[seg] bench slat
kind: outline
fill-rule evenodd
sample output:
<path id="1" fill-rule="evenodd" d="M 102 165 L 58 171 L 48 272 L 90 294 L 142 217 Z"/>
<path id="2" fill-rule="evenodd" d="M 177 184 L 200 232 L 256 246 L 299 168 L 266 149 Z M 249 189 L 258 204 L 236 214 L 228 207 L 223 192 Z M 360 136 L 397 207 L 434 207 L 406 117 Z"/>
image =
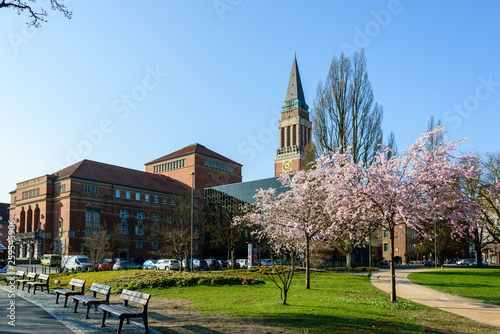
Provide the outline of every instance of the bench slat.
<path id="1" fill-rule="evenodd" d="M 122 315 L 140 315 L 143 313 L 140 311 L 138 311 L 128 307 L 126 307 L 122 305 L 101 305 L 100 308 L 106 311 L 119 316 Z"/>

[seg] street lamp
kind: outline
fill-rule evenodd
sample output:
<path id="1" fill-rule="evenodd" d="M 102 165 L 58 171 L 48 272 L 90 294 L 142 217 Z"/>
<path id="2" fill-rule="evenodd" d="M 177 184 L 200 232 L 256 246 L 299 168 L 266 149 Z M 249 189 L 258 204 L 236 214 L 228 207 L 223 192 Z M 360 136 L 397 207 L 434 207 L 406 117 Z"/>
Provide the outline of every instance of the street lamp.
<path id="1" fill-rule="evenodd" d="M 191 175 L 192 182 L 191 189 L 191 240 L 190 253 L 191 257 L 190 266 L 190 270 L 192 273 L 193 269 L 193 211 L 194 191 L 194 172 L 192 172 Z"/>

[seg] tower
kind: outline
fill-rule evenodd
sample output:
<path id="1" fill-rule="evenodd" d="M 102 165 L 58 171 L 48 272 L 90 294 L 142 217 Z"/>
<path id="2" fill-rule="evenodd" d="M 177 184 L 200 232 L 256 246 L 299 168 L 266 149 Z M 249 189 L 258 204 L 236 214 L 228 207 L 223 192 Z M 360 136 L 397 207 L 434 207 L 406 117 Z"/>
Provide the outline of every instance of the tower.
<path id="1" fill-rule="evenodd" d="M 304 156 L 304 150 L 306 145 L 311 141 L 312 123 L 309 119 L 308 105 L 306 104 L 303 91 L 298 67 L 295 53 L 285 101 L 282 106 L 281 119 L 279 122 L 279 147 L 277 150 L 277 155 L 275 161 L 275 176 L 279 176 L 282 172 L 294 173 L 304 168 L 305 163 Z"/>

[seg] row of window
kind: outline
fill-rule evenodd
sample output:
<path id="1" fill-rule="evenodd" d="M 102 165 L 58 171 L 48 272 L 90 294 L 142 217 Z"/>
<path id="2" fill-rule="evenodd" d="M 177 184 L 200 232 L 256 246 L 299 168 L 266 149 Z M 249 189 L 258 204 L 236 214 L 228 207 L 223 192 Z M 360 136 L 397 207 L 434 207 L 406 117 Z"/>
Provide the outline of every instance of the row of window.
<path id="1" fill-rule="evenodd" d="M 66 191 L 66 184 L 60 184 L 56 186 L 56 194 L 58 194 L 62 193 Z"/>
<path id="2" fill-rule="evenodd" d="M 99 194 L 99 186 L 91 185 L 86 185 L 88 184 L 84 185 L 84 193 Z"/>
<path id="3" fill-rule="evenodd" d="M 158 250 L 159 248 L 159 242 L 157 241 L 152 241 L 151 244 L 151 249 L 154 250 Z M 144 241 L 136 241 L 136 249 L 144 249 Z M 198 243 L 197 242 L 194 246 L 194 250 L 197 251 L 198 251 L 199 247 Z"/>
<path id="4" fill-rule="evenodd" d="M 34 189 L 33 189 L 22 192 L 22 198 L 23 200 L 26 199 L 38 196 L 40 195 L 40 189 L 38 188 Z"/>
<path id="5" fill-rule="evenodd" d="M 115 192 L 115 197 L 118 198 L 122 198 L 122 191 L 118 189 L 116 189 Z M 131 192 L 129 191 L 123 191 L 125 195 L 124 199 L 131 199 Z M 160 197 L 156 195 L 152 195 L 154 204 L 155 203 L 159 203 L 160 201 Z M 150 202 L 150 198 L 151 198 L 149 194 L 144 194 L 144 201 L 146 202 Z M 135 193 L 135 200 L 140 201 L 141 199 L 141 193 Z M 168 197 L 163 197 L 162 201 L 163 205 L 168 203 Z M 175 205 L 175 201 L 172 197 L 170 200 L 170 205 Z"/>
<path id="6" fill-rule="evenodd" d="M 206 168 L 207 167 L 223 171 L 230 173 L 234 173 L 234 169 L 232 166 L 224 164 L 219 162 L 206 159 L 204 164 Z"/>
<path id="7" fill-rule="evenodd" d="M 154 166 L 154 173 L 159 173 L 171 170 L 185 167 L 185 160 L 187 159 L 180 159 L 178 160 Z"/>

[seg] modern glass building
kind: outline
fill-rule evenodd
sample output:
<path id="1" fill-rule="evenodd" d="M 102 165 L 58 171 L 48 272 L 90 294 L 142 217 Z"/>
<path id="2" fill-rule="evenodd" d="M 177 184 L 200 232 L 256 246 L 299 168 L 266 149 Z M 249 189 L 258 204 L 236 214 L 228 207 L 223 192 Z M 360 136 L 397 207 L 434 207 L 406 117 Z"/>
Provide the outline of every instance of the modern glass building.
<path id="1" fill-rule="evenodd" d="M 254 204 L 254 197 L 258 189 L 265 189 L 274 188 L 278 194 L 286 191 L 286 190 L 276 176 L 269 178 L 245 182 L 205 188 L 205 196 L 209 202 L 220 201 L 220 205 L 230 211 L 235 204 Z"/>

